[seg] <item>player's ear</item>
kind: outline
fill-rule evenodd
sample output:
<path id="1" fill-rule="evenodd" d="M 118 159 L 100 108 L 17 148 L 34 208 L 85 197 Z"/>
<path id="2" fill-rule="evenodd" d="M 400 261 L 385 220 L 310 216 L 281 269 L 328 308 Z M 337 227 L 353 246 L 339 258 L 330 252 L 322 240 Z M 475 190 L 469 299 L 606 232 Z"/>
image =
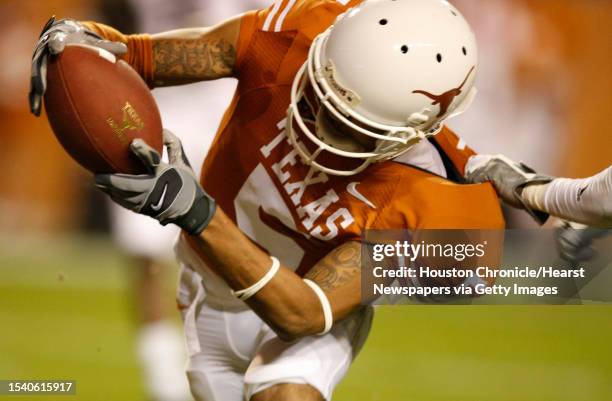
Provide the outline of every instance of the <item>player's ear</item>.
<path id="1" fill-rule="evenodd" d="M 144 140 L 140 139 L 136 139 L 130 144 L 130 148 L 135 155 L 139 158 L 152 175 L 155 171 L 161 162 L 161 155 L 153 148 L 147 144 Z"/>

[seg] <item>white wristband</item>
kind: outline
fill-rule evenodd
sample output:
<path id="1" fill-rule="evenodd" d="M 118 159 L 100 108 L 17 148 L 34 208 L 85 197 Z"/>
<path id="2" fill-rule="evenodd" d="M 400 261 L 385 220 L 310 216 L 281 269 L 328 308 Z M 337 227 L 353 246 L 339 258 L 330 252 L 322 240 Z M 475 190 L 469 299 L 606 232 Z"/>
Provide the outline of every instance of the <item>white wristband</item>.
<path id="1" fill-rule="evenodd" d="M 251 286 L 245 289 L 237 291 L 231 291 L 232 295 L 243 301 L 245 301 L 252 297 L 271 281 L 280 269 L 280 263 L 278 259 L 274 257 L 271 257 L 272 265 L 270 269 L 258 282 Z"/>
<path id="2" fill-rule="evenodd" d="M 308 279 L 302 280 L 309 286 L 311 287 L 319 299 L 323 310 L 324 320 L 324 329 L 321 333 L 317 334 L 321 336 L 328 333 L 331 329 L 333 325 L 333 315 L 332 311 L 331 306 L 327 297 L 321 288 L 315 282 Z"/>

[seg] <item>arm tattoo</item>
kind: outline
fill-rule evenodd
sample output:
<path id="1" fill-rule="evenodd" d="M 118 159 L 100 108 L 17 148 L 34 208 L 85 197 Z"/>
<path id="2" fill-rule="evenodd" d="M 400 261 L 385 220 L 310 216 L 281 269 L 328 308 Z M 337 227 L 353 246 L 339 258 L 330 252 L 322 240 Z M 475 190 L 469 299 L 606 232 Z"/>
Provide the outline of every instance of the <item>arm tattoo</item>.
<path id="1" fill-rule="evenodd" d="M 236 59 L 236 51 L 233 45 L 226 40 L 178 39 L 158 39 L 154 43 L 155 82 L 162 84 L 178 84 L 225 77 L 231 75 Z"/>
<path id="2" fill-rule="evenodd" d="M 347 283 L 360 273 L 361 267 L 361 245 L 356 242 L 350 242 L 339 247 L 326 256 L 309 271 L 305 278 L 313 280 L 325 291 L 330 291 Z"/>

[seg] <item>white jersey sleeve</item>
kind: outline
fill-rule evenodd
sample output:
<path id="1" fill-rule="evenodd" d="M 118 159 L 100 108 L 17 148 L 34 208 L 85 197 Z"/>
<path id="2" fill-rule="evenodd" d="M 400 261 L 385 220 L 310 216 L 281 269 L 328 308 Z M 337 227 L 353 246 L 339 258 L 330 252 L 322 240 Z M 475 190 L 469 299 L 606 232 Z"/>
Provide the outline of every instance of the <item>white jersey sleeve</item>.
<path id="1" fill-rule="evenodd" d="M 542 208 L 552 215 L 576 222 L 595 227 L 612 228 L 612 166 L 592 177 L 584 179 L 575 179 L 559 178 L 546 185 L 542 200 Z"/>

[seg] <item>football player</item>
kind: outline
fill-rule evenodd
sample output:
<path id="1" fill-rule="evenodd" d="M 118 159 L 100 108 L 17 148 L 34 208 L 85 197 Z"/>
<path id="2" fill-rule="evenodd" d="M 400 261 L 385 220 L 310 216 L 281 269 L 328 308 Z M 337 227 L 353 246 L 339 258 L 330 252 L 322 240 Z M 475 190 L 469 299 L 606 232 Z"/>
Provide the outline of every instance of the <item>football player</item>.
<path id="1" fill-rule="evenodd" d="M 477 67 L 477 48 L 472 30 L 457 9 L 444 0 L 279 0 L 268 8 L 232 18 L 212 28 L 179 30 L 155 35 L 124 35 L 110 27 L 90 22 L 52 21 L 43 34 L 33 61 L 32 110 L 38 114 L 44 87 L 44 67 L 48 56 L 57 53 L 68 43 L 83 43 L 120 52 L 152 87 L 183 84 L 232 76 L 240 83 L 203 167 L 199 183 L 194 176 L 177 137 L 166 130 L 163 137 L 170 157 L 167 163 L 145 143 L 136 139 L 131 148 L 149 169 L 148 176 L 97 175 L 96 184 L 124 207 L 184 230 L 176 250 L 183 269 L 178 294 L 190 356 L 188 374 L 193 394 L 199 400 L 328 400 L 368 336 L 372 317 L 371 307 L 360 304 L 360 240 L 365 229 L 504 229 L 504 222 L 495 189 L 491 183 L 467 184 L 463 172 L 474 152 L 443 124 L 445 120 L 466 110 L 475 94 L 473 85 Z"/>

